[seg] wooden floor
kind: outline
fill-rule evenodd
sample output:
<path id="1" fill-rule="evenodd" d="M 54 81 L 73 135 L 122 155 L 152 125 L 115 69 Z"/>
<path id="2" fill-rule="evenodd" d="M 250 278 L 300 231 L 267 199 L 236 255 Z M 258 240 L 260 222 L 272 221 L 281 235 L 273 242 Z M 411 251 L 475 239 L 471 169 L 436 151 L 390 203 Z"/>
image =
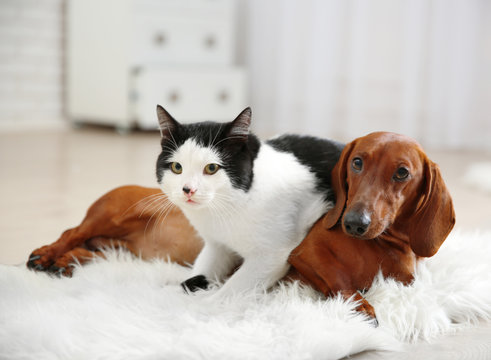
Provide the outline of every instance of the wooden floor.
<path id="1" fill-rule="evenodd" d="M 156 186 L 155 164 L 160 148 L 160 135 L 156 133 L 134 133 L 124 137 L 109 129 L 85 128 L 76 131 L 72 130 L 16 133 L 0 133 L 0 264 L 19 264 L 25 262 L 32 249 L 52 242 L 67 228 L 77 225 L 82 219 L 87 208 L 94 200 L 107 191 L 120 185 L 133 184 Z M 463 180 L 466 169 L 474 162 L 491 161 L 491 154 L 455 151 L 451 152 L 429 151 L 430 157 L 440 165 L 444 177 L 453 197 L 457 216 L 457 228 L 491 230 L 491 195 L 468 187 Z M 408 351 L 402 354 L 378 353 L 371 352 L 352 357 L 358 359 L 427 359 L 491 358 L 491 324 L 484 324 L 480 327 L 440 339 L 431 345 L 426 343 L 408 347 Z"/>

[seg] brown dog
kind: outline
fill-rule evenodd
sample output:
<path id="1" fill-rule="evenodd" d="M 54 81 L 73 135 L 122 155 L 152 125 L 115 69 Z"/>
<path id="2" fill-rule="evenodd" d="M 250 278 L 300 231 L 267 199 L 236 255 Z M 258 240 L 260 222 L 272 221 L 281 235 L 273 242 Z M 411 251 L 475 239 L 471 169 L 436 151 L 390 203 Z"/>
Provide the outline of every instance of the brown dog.
<path id="1" fill-rule="evenodd" d="M 392 133 L 378 132 L 357 139 L 346 146 L 332 173 L 332 180 L 337 203 L 324 217 L 318 220 L 302 243 L 291 253 L 289 261 L 300 274 L 302 280 L 312 285 L 327 296 L 340 293 L 346 298 L 352 297 L 360 302 L 359 309 L 375 319 L 375 310 L 357 291 L 369 288 L 380 269 L 384 276 L 394 278 L 406 284 L 412 282 L 415 263 L 419 257 L 429 257 L 435 254 L 455 224 L 455 216 L 451 198 L 442 178 L 438 166 L 428 159 L 419 144 L 407 137 Z"/>
<path id="2" fill-rule="evenodd" d="M 83 263 L 95 256 L 101 256 L 100 247 L 123 247 L 138 256 L 147 259 L 158 257 L 171 260 L 181 264 L 192 264 L 202 247 L 202 241 L 180 210 L 169 202 L 160 189 L 137 186 L 124 186 L 113 190 L 102 196 L 88 209 L 87 214 L 80 225 L 64 232 L 56 242 L 38 249 L 30 255 L 27 266 L 35 270 L 52 272 L 61 275 L 70 276 L 73 267 L 69 265 L 75 262 Z"/>

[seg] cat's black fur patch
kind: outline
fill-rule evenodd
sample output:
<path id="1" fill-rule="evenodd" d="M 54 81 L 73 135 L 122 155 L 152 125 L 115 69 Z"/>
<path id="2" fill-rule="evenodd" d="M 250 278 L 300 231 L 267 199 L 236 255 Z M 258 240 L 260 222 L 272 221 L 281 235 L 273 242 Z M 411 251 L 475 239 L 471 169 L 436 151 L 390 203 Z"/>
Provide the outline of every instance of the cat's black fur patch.
<path id="1" fill-rule="evenodd" d="M 201 289 L 202 290 L 206 290 L 210 284 L 204 275 L 198 275 L 196 276 L 192 277 L 181 283 L 182 288 L 184 289 L 186 293 L 191 292 L 195 292 Z"/>
<path id="2" fill-rule="evenodd" d="M 226 171 L 234 187 L 248 192 L 252 184 L 253 174 L 253 162 L 256 157 L 260 147 L 260 143 L 257 137 L 250 133 L 247 137 L 242 139 L 229 135 L 231 123 L 220 123 L 208 121 L 199 123 L 187 124 L 179 124 L 172 133 L 171 139 L 165 138 L 162 139 L 162 151 L 157 160 L 157 179 L 159 183 L 162 181 L 162 170 L 170 168 L 170 163 L 168 160 L 172 153 L 187 140 L 192 138 L 200 145 L 204 147 L 213 147 L 219 154 L 224 163 L 221 168 Z"/>
<path id="3" fill-rule="evenodd" d="M 335 201 L 334 195 L 332 191 L 331 172 L 338 160 L 345 145 L 335 141 L 310 136 L 290 135 L 284 135 L 265 142 L 278 151 L 287 152 L 291 153 L 298 159 L 300 163 L 308 167 L 317 177 L 317 182 L 316 186 L 317 190 L 327 194 L 326 200 Z"/>

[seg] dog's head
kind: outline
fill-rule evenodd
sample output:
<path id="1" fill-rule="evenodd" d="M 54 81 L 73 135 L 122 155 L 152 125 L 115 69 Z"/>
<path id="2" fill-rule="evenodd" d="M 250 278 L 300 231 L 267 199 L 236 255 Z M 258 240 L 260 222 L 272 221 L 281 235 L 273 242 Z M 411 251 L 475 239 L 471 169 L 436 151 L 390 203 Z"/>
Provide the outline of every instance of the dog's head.
<path id="1" fill-rule="evenodd" d="M 339 222 L 346 234 L 362 239 L 374 239 L 392 227 L 403 236 L 407 236 L 411 247 L 417 255 L 426 257 L 434 255 L 453 227 L 455 218 L 451 197 L 441 176 L 438 166 L 429 159 L 416 141 L 405 136 L 386 132 L 377 132 L 357 139 L 347 145 L 332 173 L 332 182 L 336 197 L 335 207 L 329 211 L 323 219 L 323 223 L 326 228 L 331 228 Z"/>

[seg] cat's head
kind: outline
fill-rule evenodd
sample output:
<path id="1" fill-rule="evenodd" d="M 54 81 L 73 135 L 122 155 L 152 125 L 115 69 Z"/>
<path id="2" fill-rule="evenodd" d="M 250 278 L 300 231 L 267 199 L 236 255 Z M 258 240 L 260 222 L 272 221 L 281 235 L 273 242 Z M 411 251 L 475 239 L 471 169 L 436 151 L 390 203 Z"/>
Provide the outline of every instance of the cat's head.
<path id="1" fill-rule="evenodd" d="M 165 109 L 158 105 L 157 112 L 162 137 L 161 142 L 162 150 L 157 161 L 157 179 L 163 192 L 167 195 L 170 201 L 182 208 L 197 209 L 205 207 L 212 207 L 217 208 L 231 200 L 233 189 L 248 191 L 251 185 L 253 176 L 253 161 L 257 154 L 260 145 L 258 139 L 249 132 L 251 117 L 251 108 L 246 108 L 232 121 L 227 123 L 207 122 L 202 122 L 190 124 L 179 124 Z"/>

